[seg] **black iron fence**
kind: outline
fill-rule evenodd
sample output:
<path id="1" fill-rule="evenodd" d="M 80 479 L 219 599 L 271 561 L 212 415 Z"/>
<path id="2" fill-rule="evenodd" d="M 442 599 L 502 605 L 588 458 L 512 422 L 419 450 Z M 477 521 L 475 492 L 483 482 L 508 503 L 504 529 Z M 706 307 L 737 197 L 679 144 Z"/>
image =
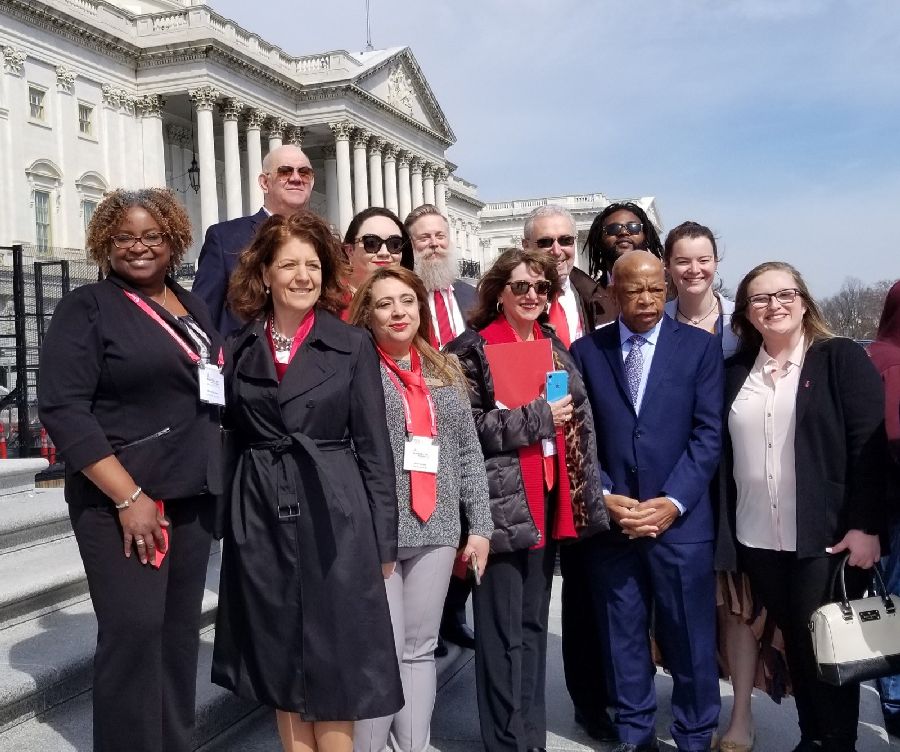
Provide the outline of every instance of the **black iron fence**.
<path id="1" fill-rule="evenodd" d="M 461 259 L 459 262 L 459 273 L 461 278 L 466 279 L 476 280 L 480 279 L 481 273 L 481 266 L 480 262 L 468 259 Z"/>

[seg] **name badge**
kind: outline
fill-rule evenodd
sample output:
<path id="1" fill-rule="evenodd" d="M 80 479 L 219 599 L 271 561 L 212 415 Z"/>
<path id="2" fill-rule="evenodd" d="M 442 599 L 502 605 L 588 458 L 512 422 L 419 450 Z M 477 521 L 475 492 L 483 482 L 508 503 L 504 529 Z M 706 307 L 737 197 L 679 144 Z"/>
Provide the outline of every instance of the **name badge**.
<path id="1" fill-rule="evenodd" d="M 209 364 L 200 364 L 198 373 L 199 379 L 199 398 L 203 403 L 225 406 L 225 384 L 223 375 L 216 366 Z"/>
<path id="2" fill-rule="evenodd" d="M 412 436 L 405 443 L 403 469 L 407 471 L 431 473 L 436 474 L 438 469 L 439 447 L 430 437 Z"/>

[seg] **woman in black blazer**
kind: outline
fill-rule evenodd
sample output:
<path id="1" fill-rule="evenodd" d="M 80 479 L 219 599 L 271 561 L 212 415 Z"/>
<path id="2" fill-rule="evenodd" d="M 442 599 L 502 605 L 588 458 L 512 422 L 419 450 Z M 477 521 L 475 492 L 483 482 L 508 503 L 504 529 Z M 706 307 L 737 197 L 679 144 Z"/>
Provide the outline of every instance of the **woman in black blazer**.
<path id="1" fill-rule="evenodd" d="M 201 605 L 210 546 L 213 505 L 207 471 L 208 450 L 218 429 L 220 407 L 213 393 L 199 390 L 221 378 L 222 346 L 203 302 L 177 285 L 168 273 L 179 264 L 192 239 L 188 217 L 172 193 L 163 189 L 112 192 L 97 207 L 88 229 L 88 253 L 106 275 L 103 281 L 75 289 L 59 302 L 42 347 L 38 413 L 66 464 L 65 494 L 99 626 L 93 684 L 94 750 L 189 750 L 192 744 Z"/>
<path id="2" fill-rule="evenodd" d="M 787 263 L 771 262 L 756 267 L 741 281 L 736 296 L 733 328 L 741 340 L 741 350 L 726 362 L 726 438 L 721 479 L 720 531 L 717 547 L 717 569 L 734 570 L 738 561 L 749 577 L 753 590 L 783 632 L 802 738 L 795 751 L 849 752 L 855 748 L 859 703 L 859 685 L 836 687 L 819 680 L 807 624 L 812 611 L 833 599 L 829 590 L 832 574 L 846 552 L 851 566 L 869 570 L 880 555 L 879 535 L 883 528 L 883 470 L 886 460 L 883 397 L 879 376 L 863 349 L 849 339 L 833 337 L 799 273 Z M 855 594 L 860 594 L 866 578 L 860 569 L 852 569 Z"/>

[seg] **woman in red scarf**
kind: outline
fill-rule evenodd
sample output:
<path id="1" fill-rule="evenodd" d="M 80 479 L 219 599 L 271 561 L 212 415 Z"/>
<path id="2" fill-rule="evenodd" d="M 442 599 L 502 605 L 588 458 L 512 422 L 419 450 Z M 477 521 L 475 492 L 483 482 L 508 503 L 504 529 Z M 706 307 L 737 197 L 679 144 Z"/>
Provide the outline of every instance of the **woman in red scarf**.
<path id="1" fill-rule="evenodd" d="M 546 719 L 544 693 L 548 612 L 557 545 L 609 528 L 603 499 L 592 416 L 584 385 L 566 349 L 546 323 L 548 303 L 560 290 L 555 260 L 545 252 L 512 250 L 502 253 L 478 284 L 478 303 L 469 319 L 470 328 L 447 346 L 446 351 L 458 356 L 468 381 L 471 406 L 485 460 L 495 529 L 491 541 L 491 558 L 480 587 L 475 590 L 476 679 L 482 741 L 487 752 L 541 750 L 546 746 Z M 484 345 L 537 340 L 550 338 L 555 369 L 568 372 L 569 395 L 550 404 L 541 396 L 514 410 L 498 403 Z"/>

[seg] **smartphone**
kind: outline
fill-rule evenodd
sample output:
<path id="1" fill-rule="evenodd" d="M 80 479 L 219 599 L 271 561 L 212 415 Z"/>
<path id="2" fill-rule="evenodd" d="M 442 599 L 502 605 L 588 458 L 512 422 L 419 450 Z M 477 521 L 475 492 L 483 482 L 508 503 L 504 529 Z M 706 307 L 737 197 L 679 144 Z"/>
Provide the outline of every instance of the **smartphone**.
<path id="1" fill-rule="evenodd" d="M 566 370 L 548 371 L 546 378 L 545 399 L 549 402 L 554 402 L 560 400 L 568 394 L 568 374 Z"/>
<path id="2" fill-rule="evenodd" d="M 480 586 L 481 582 L 481 578 L 478 566 L 477 556 L 474 552 L 470 555 L 469 562 L 469 566 L 473 574 L 476 586 Z"/>

